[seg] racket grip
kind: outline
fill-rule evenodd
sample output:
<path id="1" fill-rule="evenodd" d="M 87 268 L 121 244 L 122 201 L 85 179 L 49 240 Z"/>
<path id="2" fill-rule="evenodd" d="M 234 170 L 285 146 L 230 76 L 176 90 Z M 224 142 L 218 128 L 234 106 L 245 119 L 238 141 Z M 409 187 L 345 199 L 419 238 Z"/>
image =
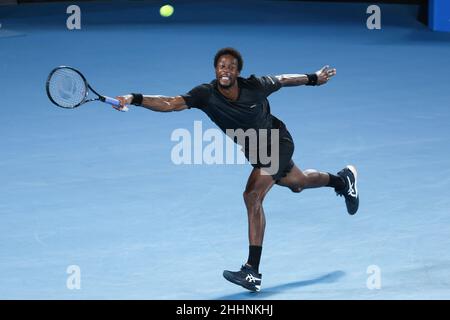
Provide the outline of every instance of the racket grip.
<path id="1" fill-rule="evenodd" d="M 119 100 L 115 99 L 110 97 L 104 96 L 104 102 L 114 106 L 120 107 L 121 105 Z M 121 109 L 121 111 L 127 111 L 129 110 L 127 106 L 123 106 Z"/>

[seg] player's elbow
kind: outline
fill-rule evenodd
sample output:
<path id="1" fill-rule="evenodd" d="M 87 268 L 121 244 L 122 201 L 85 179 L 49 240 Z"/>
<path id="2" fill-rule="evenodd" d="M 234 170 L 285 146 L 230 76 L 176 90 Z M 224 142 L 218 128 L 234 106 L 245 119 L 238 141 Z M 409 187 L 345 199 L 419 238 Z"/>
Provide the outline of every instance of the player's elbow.
<path id="1" fill-rule="evenodd" d="M 188 108 L 184 100 L 181 96 L 176 96 L 178 97 L 166 97 L 163 101 L 163 103 L 159 111 L 166 112 L 181 111 Z"/>
<path id="2" fill-rule="evenodd" d="M 169 107 L 167 109 L 168 112 L 172 112 L 174 111 L 176 112 L 181 111 L 187 109 L 187 106 L 184 104 L 174 103 L 170 103 Z"/>
<path id="3" fill-rule="evenodd" d="M 157 105 L 154 110 L 156 111 L 163 112 L 169 112 L 176 111 L 176 105 L 168 101 L 163 101 Z"/>
<path id="4" fill-rule="evenodd" d="M 169 104 L 163 106 L 160 110 L 162 112 L 170 112 L 177 111 L 176 108 L 176 106 L 169 103 Z"/>

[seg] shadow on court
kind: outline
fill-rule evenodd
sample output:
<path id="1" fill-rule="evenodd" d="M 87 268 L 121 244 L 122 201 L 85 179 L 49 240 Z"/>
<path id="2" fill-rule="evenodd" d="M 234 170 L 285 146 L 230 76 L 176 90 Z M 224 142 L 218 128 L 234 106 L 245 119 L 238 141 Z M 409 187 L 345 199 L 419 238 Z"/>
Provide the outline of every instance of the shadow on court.
<path id="1" fill-rule="evenodd" d="M 304 287 L 317 284 L 326 283 L 332 283 L 337 281 L 341 278 L 345 276 L 345 272 L 341 271 L 335 271 L 313 279 L 293 282 L 279 285 L 267 288 L 263 288 L 262 292 L 256 293 L 250 292 L 248 291 L 216 298 L 218 300 L 234 300 L 257 299 L 265 299 L 269 297 L 277 294 L 282 293 L 287 290 Z"/>

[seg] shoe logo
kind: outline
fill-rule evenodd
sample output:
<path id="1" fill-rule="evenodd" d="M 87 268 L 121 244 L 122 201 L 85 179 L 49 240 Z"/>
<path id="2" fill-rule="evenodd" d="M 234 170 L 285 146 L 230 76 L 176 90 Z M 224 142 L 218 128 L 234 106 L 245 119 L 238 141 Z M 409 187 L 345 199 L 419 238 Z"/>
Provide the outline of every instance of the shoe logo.
<path id="1" fill-rule="evenodd" d="M 257 278 L 250 274 L 247 274 L 246 278 L 245 279 L 246 281 L 256 283 L 256 281 L 260 281 L 262 279 L 258 278 Z"/>
<path id="2" fill-rule="evenodd" d="M 250 108 L 254 108 L 258 105 L 256 104 L 254 104 L 250 106 Z"/>
<path id="3" fill-rule="evenodd" d="M 348 195 L 349 195 L 356 198 L 357 197 L 357 193 L 355 189 L 354 190 L 354 186 L 351 182 L 348 176 L 347 178 L 349 187 L 348 191 Z"/>

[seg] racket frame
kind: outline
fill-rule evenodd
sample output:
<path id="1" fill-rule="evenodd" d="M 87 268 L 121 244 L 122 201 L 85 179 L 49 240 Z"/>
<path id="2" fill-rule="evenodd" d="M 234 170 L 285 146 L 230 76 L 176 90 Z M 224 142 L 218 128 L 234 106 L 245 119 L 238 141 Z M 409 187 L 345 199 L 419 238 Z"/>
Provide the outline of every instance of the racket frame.
<path id="1" fill-rule="evenodd" d="M 98 101 L 105 102 L 105 97 L 101 95 L 92 88 L 87 81 L 87 80 L 82 73 L 78 70 L 72 67 L 68 66 L 61 66 L 54 68 L 50 73 L 47 79 L 46 84 L 46 89 L 47 95 L 51 102 L 55 105 L 62 108 L 69 109 L 73 109 L 78 107 L 88 102 L 94 101 Z M 82 79 L 85 85 L 86 89 L 86 93 L 83 100 L 79 103 L 76 105 L 72 107 L 67 107 L 59 105 L 52 97 L 50 93 L 50 81 L 54 73 L 61 69 L 69 69 L 77 73 Z M 89 90 L 93 92 L 94 94 L 98 96 L 98 98 L 94 98 L 88 99 L 87 98 L 89 94 Z"/>

